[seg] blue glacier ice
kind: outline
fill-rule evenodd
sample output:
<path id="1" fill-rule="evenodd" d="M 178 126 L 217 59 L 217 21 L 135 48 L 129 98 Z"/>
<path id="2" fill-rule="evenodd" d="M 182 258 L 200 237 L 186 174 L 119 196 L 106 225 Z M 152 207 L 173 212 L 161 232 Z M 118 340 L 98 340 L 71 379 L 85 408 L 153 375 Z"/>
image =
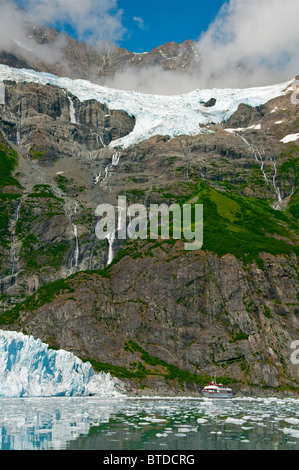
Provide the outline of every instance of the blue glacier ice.
<path id="1" fill-rule="evenodd" d="M 39 339 L 35 340 L 32 336 L 27 336 L 21 333 L 0 330 L 0 397 L 10 398 L 25 397 L 31 397 L 86 396 L 93 395 L 107 397 L 118 397 L 123 395 L 122 383 L 108 374 L 103 373 L 95 374 L 90 363 L 85 363 L 71 353 L 63 350 L 55 351 L 51 349 Z"/>

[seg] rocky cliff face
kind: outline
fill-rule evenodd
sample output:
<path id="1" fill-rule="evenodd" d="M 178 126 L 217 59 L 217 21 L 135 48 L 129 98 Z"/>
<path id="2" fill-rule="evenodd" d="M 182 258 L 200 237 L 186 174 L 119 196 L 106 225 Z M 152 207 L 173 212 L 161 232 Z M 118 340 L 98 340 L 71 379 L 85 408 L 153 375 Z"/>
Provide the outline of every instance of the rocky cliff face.
<path id="1" fill-rule="evenodd" d="M 131 132 L 136 124 L 134 117 L 93 100 L 82 101 L 62 88 L 34 83 L 5 82 L 5 103 L 0 105 L 1 155 L 0 199 L 1 261 L 1 328 L 21 331 L 31 334 L 54 347 L 66 349 L 85 359 L 91 360 L 95 368 L 107 370 L 148 392 L 163 393 L 194 391 L 209 377 L 220 376 L 237 389 L 248 390 L 252 387 L 268 390 L 294 392 L 298 389 L 298 367 L 290 361 L 292 341 L 298 340 L 298 141 L 281 142 L 283 138 L 298 131 L 298 107 L 291 103 L 291 91 L 255 109 L 243 103 L 227 122 L 207 127 L 207 132 L 191 136 L 183 135 L 172 138 L 158 135 L 128 148 L 112 148 L 109 144 Z M 204 207 L 204 245 L 201 251 L 186 252 L 181 241 L 115 241 L 112 246 L 113 262 L 107 267 L 109 248 L 106 240 L 99 241 L 95 235 L 95 207 L 102 202 L 116 204 L 118 194 L 125 194 L 128 202 L 155 203 L 202 203 Z M 212 108 L 216 102 L 210 101 L 205 105 Z"/>

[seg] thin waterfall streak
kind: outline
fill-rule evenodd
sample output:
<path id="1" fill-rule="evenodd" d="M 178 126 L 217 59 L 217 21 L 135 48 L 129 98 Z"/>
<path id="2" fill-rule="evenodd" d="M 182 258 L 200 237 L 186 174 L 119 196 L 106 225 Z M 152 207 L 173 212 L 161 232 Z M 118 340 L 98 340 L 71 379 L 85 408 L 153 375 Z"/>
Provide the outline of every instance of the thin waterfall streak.
<path id="1" fill-rule="evenodd" d="M 113 252 L 113 243 L 115 239 L 115 233 L 117 232 L 110 232 L 112 233 L 108 233 L 106 239 L 107 237 L 109 249 L 108 250 L 108 255 L 107 266 L 111 264 L 113 260 L 114 253 Z"/>
<path id="2" fill-rule="evenodd" d="M 16 225 L 19 219 L 19 215 L 21 204 L 21 200 L 18 204 L 16 212 L 15 220 L 13 221 L 12 234 L 11 256 L 11 276 L 15 276 L 16 268 L 18 260 L 17 254 L 16 243 L 17 238 L 15 233 L 16 229 Z"/>
<path id="3" fill-rule="evenodd" d="M 68 96 L 69 103 L 69 107 L 70 119 L 71 123 L 76 124 L 77 124 L 75 110 L 74 105 L 72 99 Z"/>
<path id="4" fill-rule="evenodd" d="M 244 137 L 238 134 L 237 134 L 242 140 L 253 152 L 255 159 L 259 165 L 264 178 L 267 184 L 269 184 L 269 182 L 264 170 L 264 162 L 261 155 L 260 151 L 255 147 L 248 142 Z"/>
<path id="5" fill-rule="evenodd" d="M 282 201 L 280 190 L 276 183 L 277 171 L 277 167 L 276 162 L 274 157 L 272 158 L 271 156 L 270 160 L 272 161 L 274 170 L 272 181 L 273 186 L 277 196 L 278 201 L 279 205 Z M 278 208 L 281 206 L 277 205 L 276 208 Z"/>
<path id="6" fill-rule="evenodd" d="M 78 236 L 78 232 L 77 227 L 74 223 L 73 226 L 73 228 L 75 237 L 75 241 L 76 241 L 74 257 L 75 263 L 75 267 L 78 267 L 79 257 L 79 249 Z"/>

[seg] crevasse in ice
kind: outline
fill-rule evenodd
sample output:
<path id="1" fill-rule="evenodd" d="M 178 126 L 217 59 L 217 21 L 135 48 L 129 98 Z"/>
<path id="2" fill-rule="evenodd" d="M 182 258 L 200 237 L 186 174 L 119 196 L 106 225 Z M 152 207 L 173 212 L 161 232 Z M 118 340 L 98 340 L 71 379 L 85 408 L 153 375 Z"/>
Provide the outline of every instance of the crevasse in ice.
<path id="1" fill-rule="evenodd" d="M 51 349 L 39 339 L 35 340 L 32 336 L 27 336 L 21 333 L 0 330 L 0 397 L 12 398 L 23 397 L 87 396 L 92 395 L 107 397 L 117 397 L 122 396 L 121 383 L 116 379 L 105 373 L 95 374 L 89 362 L 85 363 L 71 353 L 63 350 L 55 351 Z"/>

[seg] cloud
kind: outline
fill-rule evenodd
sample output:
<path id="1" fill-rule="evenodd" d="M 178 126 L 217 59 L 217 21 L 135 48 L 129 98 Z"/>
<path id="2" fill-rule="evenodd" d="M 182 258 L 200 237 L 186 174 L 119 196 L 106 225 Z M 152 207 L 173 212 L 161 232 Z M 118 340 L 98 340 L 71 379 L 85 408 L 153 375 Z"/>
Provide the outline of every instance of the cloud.
<path id="1" fill-rule="evenodd" d="M 61 36 L 57 37 L 52 44 L 37 44 L 28 33 L 31 24 L 30 19 L 26 13 L 9 0 L 0 0 L 0 51 L 4 51 L 10 53 L 19 55 L 25 59 L 34 57 L 42 59 L 44 63 L 54 63 L 63 59 L 61 50 L 65 43 L 65 39 Z"/>
<path id="2" fill-rule="evenodd" d="M 125 29 L 122 24 L 122 10 L 117 8 L 117 0 L 23 0 L 23 5 L 36 21 L 54 26 L 58 26 L 62 30 L 66 25 L 72 28 L 79 40 L 83 40 L 95 45 L 101 40 L 110 41 L 115 41 L 120 40 L 123 36 Z"/>
<path id="3" fill-rule="evenodd" d="M 138 27 L 141 29 L 145 29 L 145 27 L 144 20 L 142 18 L 135 16 L 134 15 L 133 20 L 138 23 Z"/>
<path id="4" fill-rule="evenodd" d="M 144 93 L 152 94 L 171 95 L 180 94 L 191 91 L 199 87 L 198 76 L 178 71 L 164 70 L 159 66 L 145 66 L 139 69 L 126 68 L 126 69 L 118 72 L 112 77 L 105 78 L 99 81 L 109 87 L 118 89 L 138 91 Z"/>
<path id="5" fill-rule="evenodd" d="M 61 31 L 68 29 L 74 32 L 78 40 L 83 40 L 97 47 L 104 47 L 102 43 L 113 42 L 121 39 L 125 32 L 121 19 L 122 11 L 117 8 L 117 0 L 18 0 L 18 5 L 11 0 L 0 0 L 0 50 L 18 55 L 24 58 L 36 58 L 50 64 L 58 62 L 64 63 L 62 48 L 67 44 L 64 36 L 59 34 L 52 44 L 37 44 L 29 34 L 29 30 L 34 26 L 43 26 L 47 25 L 55 27 Z"/>
<path id="6" fill-rule="evenodd" d="M 298 31 L 299 25 L 299 6 L 297 0 L 231 0 L 224 4 L 215 20 L 204 34 L 199 38 L 198 45 L 201 55 L 201 81 L 203 85 L 213 86 L 221 84 L 225 86 L 253 86 L 273 83 L 278 80 L 287 80 L 298 74 L 299 65 L 298 61 L 299 39 Z"/>
<path id="7" fill-rule="evenodd" d="M 115 41 L 120 40 L 123 36 L 125 29 L 122 24 L 122 10 L 117 8 L 117 0 L 19 0 L 18 2 L 29 14 L 33 20 L 41 24 L 47 24 L 61 29 L 68 27 L 72 29 L 79 40 L 83 40 L 95 45 L 101 40 L 110 41 Z"/>

